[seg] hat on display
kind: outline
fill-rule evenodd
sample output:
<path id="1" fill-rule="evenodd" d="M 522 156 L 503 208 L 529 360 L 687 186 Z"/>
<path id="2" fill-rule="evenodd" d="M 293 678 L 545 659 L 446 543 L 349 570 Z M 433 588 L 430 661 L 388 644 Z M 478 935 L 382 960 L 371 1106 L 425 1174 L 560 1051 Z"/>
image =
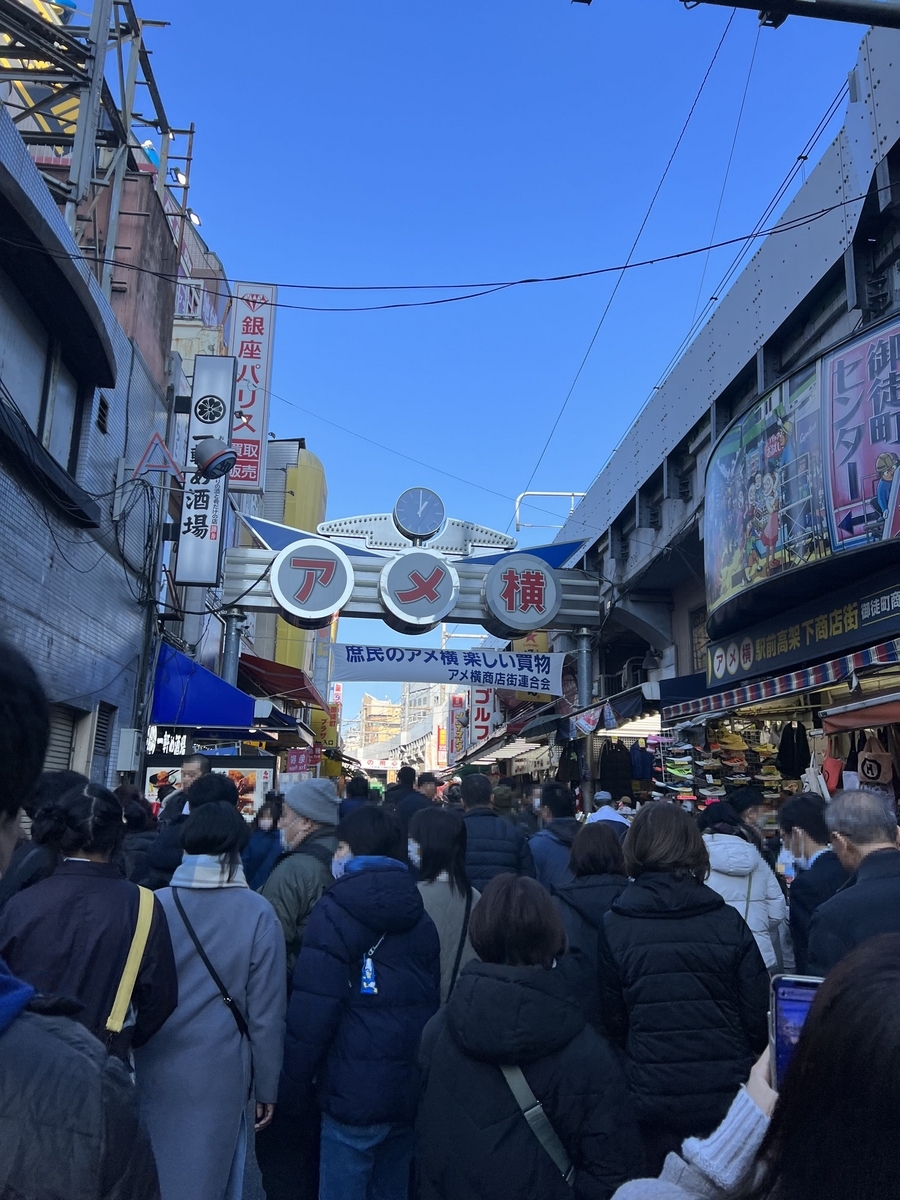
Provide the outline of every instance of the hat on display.
<path id="1" fill-rule="evenodd" d="M 320 824 L 338 825 L 340 801 L 337 797 L 333 783 L 326 778 L 305 780 L 290 787 L 285 794 L 285 803 L 297 814 Z"/>

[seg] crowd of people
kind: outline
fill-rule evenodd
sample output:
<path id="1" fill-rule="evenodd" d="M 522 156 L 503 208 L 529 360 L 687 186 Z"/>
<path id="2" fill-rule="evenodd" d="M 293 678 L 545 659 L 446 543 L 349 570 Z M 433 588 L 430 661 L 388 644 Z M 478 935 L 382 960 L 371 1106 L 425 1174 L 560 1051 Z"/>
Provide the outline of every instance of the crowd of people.
<path id="1" fill-rule="evenodd" d="M 566 784 L 543 785 L 540 827 L 485 775 L 473 772 L 441 793 L 439 780 L 404 769 L 383 801 L 360 776 L 341 795 L 328 779 L 309 779 L 268 800 L 248 826 L 233 783 L 195 754 L 157 818 L 136 788 L 108 789 L 72 772 L 42 773 L 49 729 L 47 700 L 29 663 L 6 645 L 0 654 L 0 743 L 8 780 L 0 801 L 0 1196 L 33 1200 L 239 1200 L 252 1144 L 268 1200 L 563 1200 L 684 1200 L 719 1196 L 760 1200 L 851 1200 L 900 1196 L 892 1139 L 900 1101 L 900 849 L 896 813 L 874 792 L 798 796 L 782 806 L 778 821 L 798 871 L 787 895 L 753 817 L 759 798 L 749 790 L 709 805 L 698 819 L 674 803 L 652 802 L 625 816 L 601 793 L 587 817 Z M 771 977 L 785 971 L 824 977 L 779 1092 L 771 1073 L 768 1018 Z"/>

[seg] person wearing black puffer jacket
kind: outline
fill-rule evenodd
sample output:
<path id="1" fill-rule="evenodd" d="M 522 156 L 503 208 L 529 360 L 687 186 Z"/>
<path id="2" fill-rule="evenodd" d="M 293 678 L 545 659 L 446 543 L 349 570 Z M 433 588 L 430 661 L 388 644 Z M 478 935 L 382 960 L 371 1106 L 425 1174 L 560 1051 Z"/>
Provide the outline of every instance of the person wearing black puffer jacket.
<path id="1" fill-rule="evenodd" d="M 547 892 L 533 880 L 506 874 L 493 879 L 471 916 L 470 937 L 480 960 L 466 965 L 445 1008 L 426 1027 L 419 1054 L 426 1080 L 418 1120 L 422 1200 L 493 1200 L 497 1196 L 537 1200 L 605 1200 L 624 1182 L 640 1174 L 643 1148 L 622 1068 L 608 1042 L 587 1024 L 581 1007 L 557 965 L 566 944 L 560 916 Z M 519 1068 L 564 1149 L 574 1173 L 571 1187 L 564 1177 L 565 1164 L 557 1165 L 528 1123 L 500 1067 Z"/>
<path id="2" fill-rule="evenodd" d="M 501 873 L 535 876 L 535 865 L 526 834 L 522 828 L 509 822 L 492 807 L 491 783 L 487 776 L 479 773 L 466 776 L 461 785 L 467 840 L 465 867 L 470 883 L 480 892 L 492 878 Z"/>
<path id="3" fill-rule="evenodd" d="M 684 1137 L 707 1137 L 719 1124 L 768 1039 L 769 976 L 755 940 L 743 917 L 703 882 L 709 873 L 709 857 L 695 821 L 678 805 L 657 803 L 645 806 L 635 820 L 623 844 L 626 868 L 632 880 L 603 919 L 603 934 L 598 943 L 601 1015 L 609 1035 L 625 1052 L 627 1075 L 644 1133 L 648 1174 L 658 1173 L 667 1152 L 677 1150 Z"/>
<path id="4" fill-rule="evenodd" d="M 572 974 L 582 995 L 586 1013 L 592 1024 L 602 1026 L 599 1004 L 598 946 L 604 915 L 628 885 L 621 843 L 614 824 L 606 820 L 583 826 L 574 841 L 570 858 L 573 881 L 552 889 L 567 936 L 569 954 L 562 964 Z"/>
<path id="5" fill-rule="evenodd" d="M 414 1123 L 420 1084 L 417 1050 L 422 1031 L 440 1005 L 440 941 L 406 860 L 406 842 L 397 815 L 368 804 L 352 813 L 339 825 L 334 882 L 313 908 L 301 943 L 287 1017 L 287 1031 L 278 1109 L 301 1119 L 309 1112 L 314 1085 L 323 1117 L 318 1200 L 361 1200 L 377 1195 L 380 1200 L 406 1200 L 414 1141 Z"/>

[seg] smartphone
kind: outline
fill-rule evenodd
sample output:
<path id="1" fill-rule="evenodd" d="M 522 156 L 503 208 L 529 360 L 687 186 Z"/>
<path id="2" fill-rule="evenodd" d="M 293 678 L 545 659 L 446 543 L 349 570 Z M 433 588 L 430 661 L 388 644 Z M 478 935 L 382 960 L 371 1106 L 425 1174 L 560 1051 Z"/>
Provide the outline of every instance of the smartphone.
<path id="1" fill-rule="evenodd" d="M 774 1074 L 774 1089 L 779 1091 L 800 1036 L 801 1031 L 822 979 L 817 977 L 793 975 L 776 975 L 772 981 L 769 1019 L 771 1055 Z"/>

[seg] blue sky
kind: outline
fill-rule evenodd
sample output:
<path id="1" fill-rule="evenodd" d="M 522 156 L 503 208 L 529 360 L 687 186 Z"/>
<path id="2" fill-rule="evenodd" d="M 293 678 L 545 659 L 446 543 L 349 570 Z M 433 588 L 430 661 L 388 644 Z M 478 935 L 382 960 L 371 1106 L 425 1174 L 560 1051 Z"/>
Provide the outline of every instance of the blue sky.
<path id="1" fill-rule="evenodd" d="M 197 123 L 191 205 L 203 217 L 202 233 L 234 278 L 320 284 L 469 283 L 577 271 L 624 261 L 731 10 L 705 5 L 688 11 L 676 0 L 595 0 L 590 7 L 561 0 L 465 0 L 437 6 L 403 0 L 241 4 L 234 0 L 156 0 L 142 15 L 172 21 L 169 29 L 148 32 L 155 71 L 173 124 Z M 270 426 L 279 437 L 303 435 L 327 467 L 330 517 L 388 510 L 404 487 L 428 482 L 444 496 L 448 511 L 505 530 L 606 304 L 614 280 L 603 278 L 526 287 L 452 305 L 356 314 L 279 312 Z M 759 29 L 754 12 L 738 13 L 639 246 L 638 258 L 706 245 L 710 238 L 755 42 L 758 46 L 716 235 L 723 239 L 750 230 L 854 63 L 863 28 L 792 17 L 779 30 Z M 731 256 L 713 252 L 702 292 L 703 255 L 627 274 L 532 487 L 585 490 L 649 393 Z M 353 296 L 283 289 L 283 302 L 322 305 L 422 298 L 381 292 Z M 342 640 L 402 641 L 383 626 L 344 622 Z M 523 534 L 522 541 L 552 540 L 550 530 Z"/>

